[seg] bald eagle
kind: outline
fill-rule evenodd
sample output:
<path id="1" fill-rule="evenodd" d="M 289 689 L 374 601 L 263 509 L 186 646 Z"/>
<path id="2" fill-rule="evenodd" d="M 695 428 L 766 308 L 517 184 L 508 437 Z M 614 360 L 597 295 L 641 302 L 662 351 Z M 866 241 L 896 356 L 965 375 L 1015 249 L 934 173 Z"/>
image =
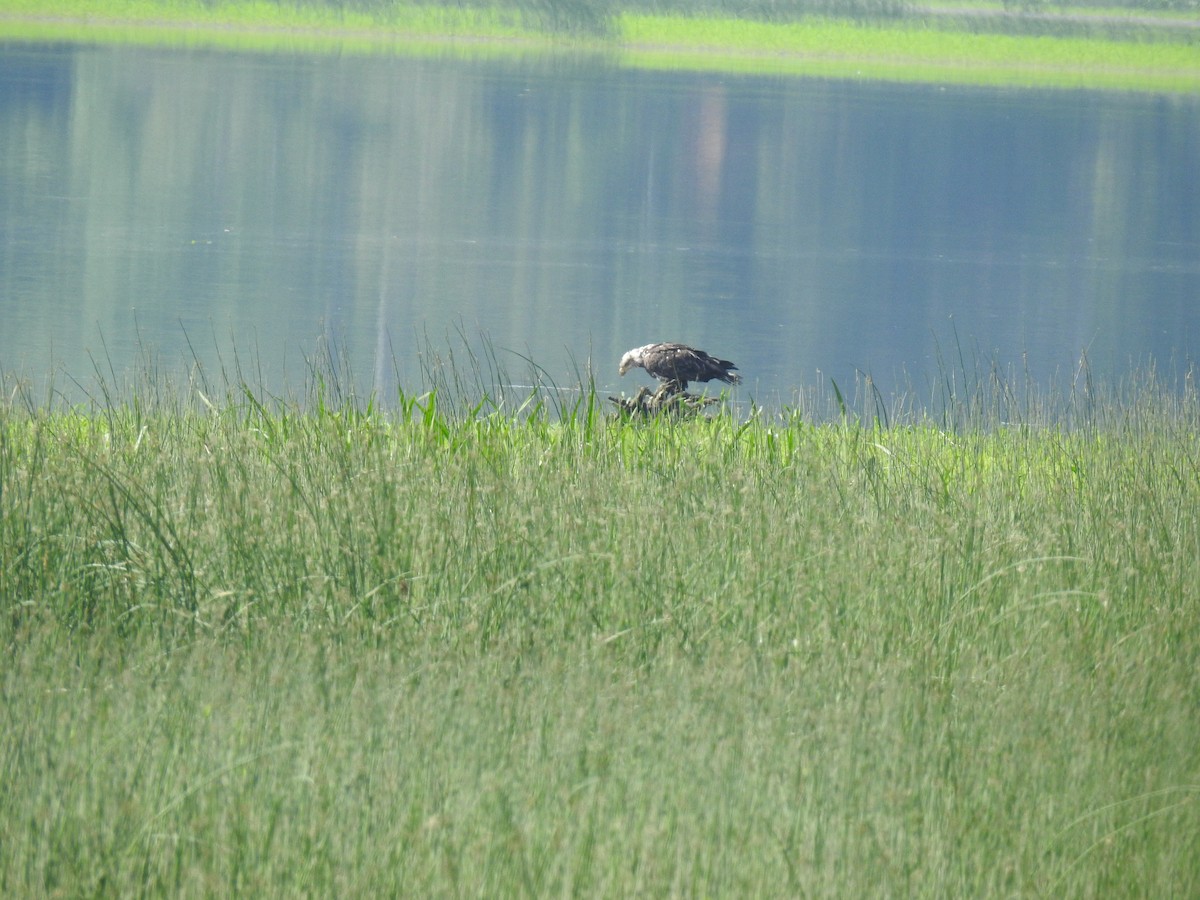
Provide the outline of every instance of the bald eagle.
<path id="1" fill-rule="evenodd" d="M 674 385 L 678 391 L 684 391 L 690 381 L 703 382 L 718 379 L 730 384 L 739 384 L 742 378 L 736 373 L 737 367 L 730 361 L 716 358 L 705 352 L 680 343 L 653 343 L 633 349 L 624 354 L 619 365 L 619 374 L 623 376 L 633 367 L 642 367 L 651 375 L 663 381 L 665 385 Z"/>

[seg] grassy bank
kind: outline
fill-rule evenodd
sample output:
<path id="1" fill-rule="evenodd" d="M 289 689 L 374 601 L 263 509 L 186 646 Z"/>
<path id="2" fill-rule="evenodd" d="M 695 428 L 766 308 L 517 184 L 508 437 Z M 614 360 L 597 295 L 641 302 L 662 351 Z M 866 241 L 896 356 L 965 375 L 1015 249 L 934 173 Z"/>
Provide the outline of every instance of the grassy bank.
<path id="1" fill-rule="evenodd" d="M 1004 15 L 1002 7 L 972 6 L 908 10 L 894 5 L 849 4 L 847 17 L 825 14 L 734 15 L 718 4 L 702 15 L 585 3 L 518 4 L 511 6 L 376 4 L 351 5 L 133 0 L 98 8 L 81 0 L 53 0 L 49 3 L 0 0 L 0 38 L 23 40 L 71 40 L 320 52 L 428 52 L 497 55 L 553 49 L 600 53 L 632 66 L 780 73 L 895 80 L 1106 88 L 1194 93 L 1200 90 L 1200 30 L 1172 26 L 1188 14 L 1147 12 L 1074 10 L 1054 18 Z"/>
<path id="2" fill-rule="evenodd" d="M 280 403 L 243 384 L 183 401 L 147 389 L 85 410 L 45 410 L 9 383 L 0 413 L 0 628 L 7 662 L 0 677 L 0 888 L 6 895 L 166 893 L 697 896 L 1189 896 L 1200 890 L 1200 461 L 1196 399 L 1143 384 L 1117 398 L 1079 397 L 1077 425 L 1068 430 L 1023 400 L 998 421 L 976 397 L 953 403 L 955 428 L 917 421 L 885 428 L 848 420 L 817 427 L 790 413 L 771 420 L 621 424 L 590 394 L 549 416 L 434 395 L 402 398 L 396 411 L 338 400 L 322 381 L 303 405 Z"/>

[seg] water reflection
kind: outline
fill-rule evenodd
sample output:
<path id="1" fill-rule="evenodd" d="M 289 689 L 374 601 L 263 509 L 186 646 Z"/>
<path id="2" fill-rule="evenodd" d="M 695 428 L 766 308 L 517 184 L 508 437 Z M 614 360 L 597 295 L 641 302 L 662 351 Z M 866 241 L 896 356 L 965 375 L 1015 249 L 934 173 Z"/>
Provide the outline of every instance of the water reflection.
<path id="1" fill-rule="evenodd" d="M 786 402 L 794 389 L 868 372 L 885 393 L 908 381 L 920 391 L 935 380 L 940 357 L 977 354 L 1044 379 L 1071 370 L 1085 351 L 1095 375 L 1119 377 L 1134 363 L 1182 364 L 1195 355 L 1200 293 L 1200 100 L 1193 98 L 912 86 L 626 71 L 594 57 L 543 56 L 507 63 L 446 59 L 287 57 L 175 51 L 13 46 L 0 55 L 0 368 L 39 376 L 58 366 L 82 376 L 101 352 L 118 368 L 139 364 L 138 343 L 154 347 L 164 368 L 184 369 L 194 350 L 210 368 L 222 348 L 254 349 L 268 383 L 298 376 L 322 333 L 344 344 L 354 371 L 384 391 L 421 381 L 421 347 L 459 329 L 488 335 L 494 347 L 534 359 L 560 381 L 593 359 L 601 390 L 635 387 L 618 381 L 614 364 L 624 350 L 655 339 L 684 340 L 737 360 L 748 380 L 742 394 Z"/>

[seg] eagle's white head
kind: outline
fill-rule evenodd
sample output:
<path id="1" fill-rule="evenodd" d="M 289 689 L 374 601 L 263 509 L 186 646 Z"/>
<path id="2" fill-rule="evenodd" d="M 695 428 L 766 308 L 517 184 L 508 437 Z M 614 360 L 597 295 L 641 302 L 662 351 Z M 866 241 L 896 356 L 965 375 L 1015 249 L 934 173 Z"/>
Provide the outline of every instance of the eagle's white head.
<path id="1" fill-rule="evenodd" d="M 622 357 L 619 366 L 619 375 L 623 376 L 633 367 L 643 366 L 643 353 L 647 348 L 654 345 L 646 345 L 641 347 L 635 348 L 625 353 Z"/>

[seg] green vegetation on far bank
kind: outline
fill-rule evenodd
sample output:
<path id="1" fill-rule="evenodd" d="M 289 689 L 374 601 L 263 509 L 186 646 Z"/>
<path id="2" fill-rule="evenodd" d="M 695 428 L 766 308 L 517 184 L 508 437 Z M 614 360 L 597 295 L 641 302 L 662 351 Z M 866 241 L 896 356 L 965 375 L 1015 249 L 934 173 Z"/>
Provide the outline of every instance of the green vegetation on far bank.
<path id="1" fill-rule="evenodd" d="M 888 426 L 875 406 L 819 426 L 801 416 L 621 423 L 586 389 L 548 415 L 538 394 L 521 409 L 441 387 L 384 412 L 318 373 L 303 404 L 279 402 L 250 386 L 195 383 L 189 400 L 150 388 L 85 409 L 44 409 L 9 381 L 0 404 L 0 740 L 0 889 L 6 894 L 649 896 L 1193 896 L 1200 889 L 1200 404 L 1189 380 L 1179 395 L 1147 379 L 1113 398 L 1085 384 L 1069 402 L 1070 428 L 1026 393 L 998 382 L 960 399 L 947 378 L 946 417 Z"/>
<path id="2" fill-rule="evenodd" d="M 821 75 L 830 77 L 1104 88 L 1194 93 L 1200 90 L 1200 29 L 1179 27 L 1187 11 L 1070 10 L 1049 18 L 1044 9 L 1024 17 L 1007 14 L 1003 7 L 851 3 L 811 5 L 775 13 L 734 15 L 719 3 L 705 8 L 705 16 L 666 7 L 613 6 L 603 3 L 516 3 L 511 6 L 388 3 L 336 4 L 181 0 L 131 0 L 98 8 L 81 0 L 0 0 L 0 39 L 101 41 L 325 52 L 447 52 L 496 55 L 556 48 L 605 54 L 628 65 Z"/>

